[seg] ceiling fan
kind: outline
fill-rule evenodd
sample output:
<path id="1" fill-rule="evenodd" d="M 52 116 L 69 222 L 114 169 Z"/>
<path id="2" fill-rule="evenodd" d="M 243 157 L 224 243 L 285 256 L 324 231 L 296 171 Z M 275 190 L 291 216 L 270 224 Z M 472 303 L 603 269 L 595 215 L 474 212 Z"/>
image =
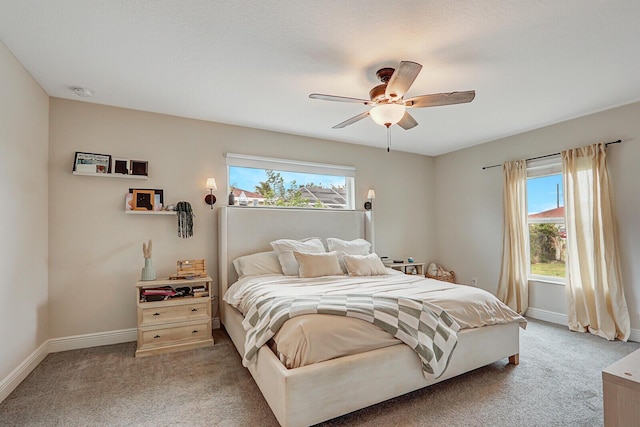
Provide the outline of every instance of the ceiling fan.
<path id="1" fill-rule="evenodd" d="M 378 124 L 385 126 L 388 131 L 390 126 L 396 124 L 406 130 L 410 129 L 418 125 L 417 121 L 410 115 L 407 109 L 439 106 L 471 102 L 475 96 L 475 91 L 454 92 L 424 95 L 404 99 L 404 96 L 420 72 L 422 65 L 409 61 L 402 61 L 397 69 L 391 68 L 382 68 L 377 71 L 376 75 L 382 83 L 370 90 L 369 95 L 370 100 L 314 93 L 308 96 L 313 99 L 353 103 L 360 103 L 373 108 L 333 126 L 334 129 L 343 128 L 369 116 Z M 388 144 L 387 151 L 389 151 L 389 131 L 388 132 Z"/>

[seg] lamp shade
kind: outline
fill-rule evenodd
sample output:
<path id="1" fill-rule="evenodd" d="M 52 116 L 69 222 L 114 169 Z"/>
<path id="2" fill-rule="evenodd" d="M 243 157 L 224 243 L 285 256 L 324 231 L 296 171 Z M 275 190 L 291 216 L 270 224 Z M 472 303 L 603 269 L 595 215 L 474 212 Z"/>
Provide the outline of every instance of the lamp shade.
<path id="1" fill-rule="evenodd" d="M 369 189 L 367 195 L 367 199 L 375 199 L 376 195 L 375 197 L 375 191 L 373 189 Z"/>
<path id="2" fill-rule="evenodd" d="M 206 183 L 206 189 L 215 190 L 217 190 L 217 186 L 216 183 L 215 178 L 207 178 Z"/>
<path id="3" fill-rule="evenodd" d="M 397 123 L 401 120 L 405 113 L 406 108 L 403 104 L 387 103 L 385 104 L 381 104 L 374 107 L 369 112 L 372 119 L 377 123 L 384 126 L 389 126 L 393 125 Z"/>

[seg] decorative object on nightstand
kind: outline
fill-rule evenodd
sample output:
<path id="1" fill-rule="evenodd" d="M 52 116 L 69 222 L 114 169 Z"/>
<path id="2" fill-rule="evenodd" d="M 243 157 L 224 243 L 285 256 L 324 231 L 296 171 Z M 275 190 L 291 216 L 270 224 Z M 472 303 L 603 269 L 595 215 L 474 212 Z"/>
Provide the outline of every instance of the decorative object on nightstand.
<path id="1" fill-rule="evenodd" d="M 143 243 L 143 253 L 145 261 L 145 265 L 142 270 L 141 281 L 150 281 L 155 280 L 156 276 L 155 270 L 152 266 L 151 256 L 152 244 L 151 238 L 147 244 Z"/>
<path id="2" fill-rule="evenodd" d="M 438 270 L 437 264 L 433 262 L 431 262 L 428 267 L 427 272 L 427 274 L 433 276 L 437 276 Z"/>
<path id="3" fill-rule="evenodd" d="M 369 201 L 365 202 L 364 207 L 365 210 L 371 210 L 372 208 L 372 200 L 375 199 L 375 192 L 373 189 L 369 189 L 371 190 L 368 190 L 367 198 L 368 200 Z"/>
<path id="4" fill-rule="evenodd" d="M 209 204 L 211 209 L 213 209 L 213 205 L 214 205 L 216 201 L 216 197 L 213 193 L 213 191 L 217 190 L 217 187 L 216 182 L 214 178 L 207 178 L 205 188 L 209 190 L 210 190 L 210 194 L 207 194 L 205 198 L 205 203 Z"/>
<path id="5" fill-rule="evenodd" d="M 207 276 L 205 264 L 205 259 L 198 259 L 194 260 L 177 260 L 177 273 L 170 276 L 169 279 L 174 280 L 189 279 L 193 279 L 202 277 Z"/>
<path id="6" fill-rule="evenodd" d="M 431 265 L 435 263 L 431 263 L 428 271 L 426 275 L 427 278 L 431 278 L 437 280 L 453 283 L 455 283 L 455 271 L 448 271 L 441 266 L 436 264 L 436 269 L 435 274 L 430 274 L 432 273 L 432 269 Z"/>
<path id="7" fill-rule="evenodd" d="M 235 197 L 233 193 L 233 190 L 230 190 L 228 198 L 228 205 L 230 206 L 234 206 L 235 204 Z"/>

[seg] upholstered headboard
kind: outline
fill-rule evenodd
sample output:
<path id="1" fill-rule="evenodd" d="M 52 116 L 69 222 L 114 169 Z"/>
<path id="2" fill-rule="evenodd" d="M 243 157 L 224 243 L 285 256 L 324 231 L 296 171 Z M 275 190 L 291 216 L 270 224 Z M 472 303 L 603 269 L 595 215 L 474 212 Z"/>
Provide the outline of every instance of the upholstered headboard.
<path id="1" fill-rule="evenodd" d="M 310 237 L 317 237 L 321 238 L 336 237 L 348 240 L 359 238 L 366 238 L 374 245 L 372 212 L 337 210 L 258 208 L 246 207 L 221 207 L 219 213 L 219 286 L 221 299 L 229 285 L 235 282 L 238 278 L 231 262 L 237 257 L 271 249 L 269 242 L 282 238 L 299 239 Z"/>

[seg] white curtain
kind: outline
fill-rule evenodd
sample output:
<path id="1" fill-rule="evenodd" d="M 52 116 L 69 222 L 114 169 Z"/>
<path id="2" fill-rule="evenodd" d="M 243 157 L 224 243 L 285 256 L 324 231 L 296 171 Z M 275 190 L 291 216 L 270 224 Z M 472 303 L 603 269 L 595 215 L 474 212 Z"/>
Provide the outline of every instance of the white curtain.
<path id="1" fill-rule="evenodd" d="M 626 341 L 630 333 L 630 321 L 621 278 L 617 247 L 617 236 L 613 219 L 606 162 L 606 147 L 604 143 L 570 150 L 562 152 L 563 178 L 565 201 L 565 218 L 567 233 L 567 291 L 569 327 L 573 331 L 588 332 L 610 340 L 617 338 Z"/>
<path id="2" fill-rule="evenodd" d="M 503 163 L 503 200 L 504 220 L 503 243 L 502 262 L 499 285 L 498 286 L 497 297 L 519 314 L 524 314 L 528 307 L 528 272 L 527 259 L 528 244 L 527 239 L 528 233 L 526 199 L 527 166 L 525 160 Z"/>

